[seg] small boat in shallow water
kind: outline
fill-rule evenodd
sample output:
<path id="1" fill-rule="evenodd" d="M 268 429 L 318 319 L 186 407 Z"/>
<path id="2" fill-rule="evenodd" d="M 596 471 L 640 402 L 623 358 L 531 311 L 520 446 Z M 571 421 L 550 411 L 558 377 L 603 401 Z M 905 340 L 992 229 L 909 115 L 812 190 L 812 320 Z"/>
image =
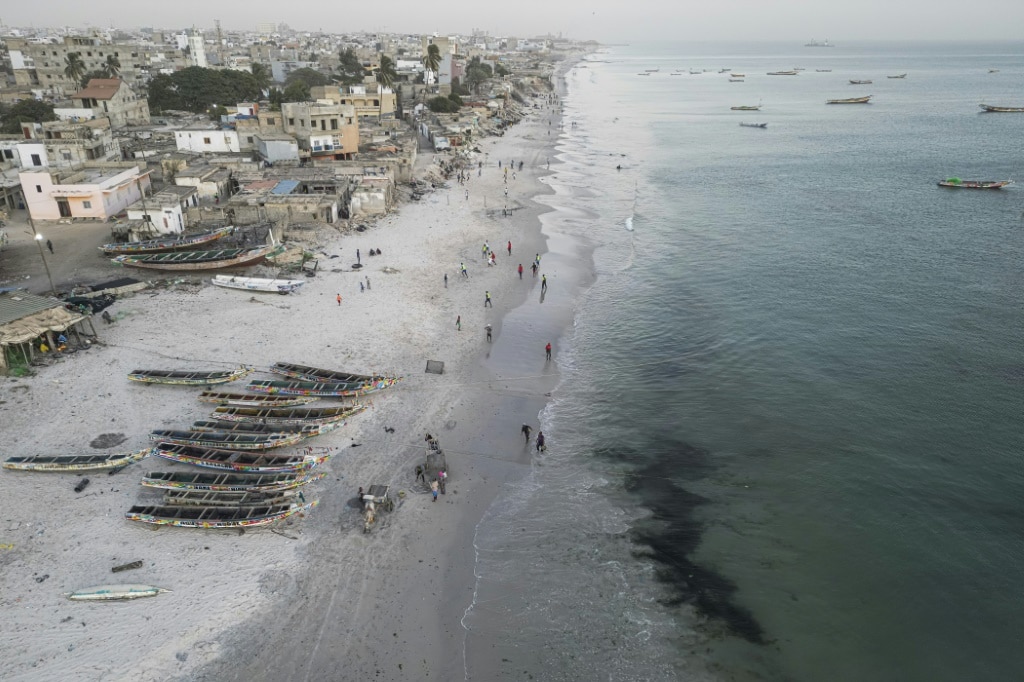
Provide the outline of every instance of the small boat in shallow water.
<path id="1" fill-rule="evenodd" d="M 136 452 L 123 453 L 56 456 L 44 455 L 8 458 L 3 464 L 3 468 L 15 470 L 47 472 L 77 472 L 116 469 L 141 460 L 151 452 L 150 447 Z"/>
<path id="2" fill-rule="evenodd" d="M 979 189 L 1000 189 L 1012 183 L 1012 180 L 1002 181 L 989 181 L 967 180 L 962 180 L 958 178 L 951 178 L 937 183 L 940 186 L 954 188 Z"/>
<path id="3" fill-rule="evenodd" d="M 134 584 L 119 584 L 115 585 L 104 585 L 82 589 L 68 594 L 68 599 L 79 601 L 101 601 L 124 600 L 155 596 L 161 593 L 170 592 L 169 590 L 148 585 Z"/>
<path id="4" fill-rule="evenodd" d="M 849 83 L 855 85 L 859 85 L 872 84 L 872 80 L 849 80 Z"/>

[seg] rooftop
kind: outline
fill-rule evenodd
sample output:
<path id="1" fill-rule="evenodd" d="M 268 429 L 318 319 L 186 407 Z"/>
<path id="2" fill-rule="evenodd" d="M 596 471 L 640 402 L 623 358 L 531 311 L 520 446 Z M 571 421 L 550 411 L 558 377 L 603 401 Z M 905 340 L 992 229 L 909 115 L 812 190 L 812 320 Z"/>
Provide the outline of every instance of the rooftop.
<path id="1" fill-rule="evenodd" d="M 71 95 L 71 99 L 88 99 L 107 100 L 112 99 L 120 87 L 122 82 L 120 79 L 97 79 L 95 78 L 90 80 L 84 89 Z"/>

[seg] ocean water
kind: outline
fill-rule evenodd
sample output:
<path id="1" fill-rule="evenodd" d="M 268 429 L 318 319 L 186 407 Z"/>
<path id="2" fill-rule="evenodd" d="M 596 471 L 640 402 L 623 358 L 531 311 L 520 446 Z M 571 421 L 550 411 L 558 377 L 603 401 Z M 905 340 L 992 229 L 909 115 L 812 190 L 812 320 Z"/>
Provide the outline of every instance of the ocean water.
<path id="1" fill-rule="evenodd" d="M 566 680 L 1014 680 L 1024 678 L 1024 428 L 1024 185 L 997 191 L 949 190 L 935 186 L 943 178 L 1009 179 L 1023 176 L 1024 114 L 980 114 L 979 103 L 1024 107 L 1024 43 L 863 43 L 818 50 L 797 45 L 652 44 L 608 47 L 569 72 L 559 159 L 544 229 L 593 248 L 593 282 L 575 304 L 573 326 L 558 343 L 562 380 L 541 420 L 550 445 L 525 480 L 495 504 L 477 530 L 477 597 L 467 615 L 467 678 L 523 679 Z M 870 105 L 826 106 L 825 99 L 874 94 Z M 498 639 L 495 651 L 473 652 L 481 634 Z M 730 83 L 722 68 L 746 74 L 745 83 Z M 761 103 L 760 112 L 732 112 L 728 107 Z M 768 122 L 767 129 L 739 127 L 739 122 Z M 765 76 L 800 66 L 799 76 Z"/>

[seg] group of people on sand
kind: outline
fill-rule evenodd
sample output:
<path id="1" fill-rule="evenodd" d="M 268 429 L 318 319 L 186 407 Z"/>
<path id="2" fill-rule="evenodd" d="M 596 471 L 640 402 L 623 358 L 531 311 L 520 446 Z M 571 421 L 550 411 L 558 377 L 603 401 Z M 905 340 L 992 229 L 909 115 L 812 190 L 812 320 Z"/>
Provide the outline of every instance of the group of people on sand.
<path id="1" fill-rule="evenodd" d="M 542 452 L 546 450 L 545 439 L 544 435 L 542 431 L 538 431 L 535 443 L 537 453 L 538 452 Z M 525 444 L 529 444 L 532 431 L 532 427 L 527 424 L 523 424 L 521 431 L 524 436 Z"/>

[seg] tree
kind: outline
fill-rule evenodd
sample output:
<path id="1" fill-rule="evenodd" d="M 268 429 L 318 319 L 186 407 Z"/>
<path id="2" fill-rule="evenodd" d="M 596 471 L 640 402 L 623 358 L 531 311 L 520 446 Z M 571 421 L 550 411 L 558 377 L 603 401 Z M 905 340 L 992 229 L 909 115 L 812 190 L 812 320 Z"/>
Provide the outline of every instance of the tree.
<path id="1" fill-rule="evenodd" d="M 80 84 L 83 89 L 87 86 L 90 80 L 95 79 L 102 79 L 107 78 L 106 72 L 103 70 L 93 70 L 85 73 L 80 80 Z"/>
<path id="2" fill-rule="evenodd" d="M 494 75 L 501 77 L 505 76 L 510 75 L 511 72 L 505 67 L 499 63 L 494 65 Z"/>
<path id="3" fill-rule="evenodd" d="M 77 83 L 85 73 L 86 67 L 79 52 L 69 52 L 65 59 L 65 65 L 64 74 L 70 80 Z"/>
<path id="4" fill-rule="evenodd" d="M 271 110 L 279 111 L 281 104 L 285 101 L 284 96 L 284 92 L 278 88 L 271 88 L 267 96 L 271 106 Z"/>
<path id="5" fill-rule="evenodd" d="M 376 75 L 377 82 L 384 88 L 390 88 L 398 76 L 393 59 L 383 54 L 380 58 L 380 63 Z"/>
<path id="6" fill-rule="evenodd" d="M 353 85 L 362 83 L 366 75 L 366 71 L 358 57 L 351 48 L 347 48 L 339 53 L 340 62 L 337 76 L 335 78 L 344 85 Z"/>
<path id="7" fill-rule="evenodd" d="M 3 115 L 0 130 L 3 134 L 21 134 L 21 122 L 41 122 L 57 120 L 52 104 L 33 99 L 27 99 L 19 101 L 7 109 Z"/>
<path id="8" fill-rule="evenodd" d="M 454 113 L 458 111 L 460 106 L 450 98 L 441 96 L 437 96 L 427 101 L 427 106 L 432 112 L 439 113 Z"/>
<path id="9" fill-rule="evenodd" d="M 149 82 L 147 98 L 152 112 L 161 112 L 166 110 L 181 109 L 183 108 L 180 97 L 177 92 L 177 89 L 171 76 L 167 74 L 158 74 Z"/>
<path id="10" fill-rule="evenodd" d="M 272 81 L 272 74 L 270 68 L 265 65 L 266 64 L 256 62 L 251 64 L 251 71 L 258 88 L 262 92 L 268 89 Z"/>
<path id="11" fill-rule="evenodd" d="M 310 100 L 310 86 L 301 80 L 297 80 L 286 87 L 283 93 L 283 102 L 301 102 Z"/>
<path id="12" fill-rule="evenodd" d="M 457 107 L 461 107 L 463 105 L 463 101 L 461 97 L 453 92 L 448 95 L 448 99 L 454 103 L 455 103 Z"/>
<path id="13" fill-rule="evenodd" d="M 431 43 L 427 48 L 427 53 L 423 56 L 421 60 L 426 70 L 436 74 L 441 63 L 441 57 L 439 47 L 435 44 Z"/>
<path id="14" fill-rule="evenodd" d="M 234 70 L 217 70 L 198 67 L 189 67 L 172 75 L 160 74 L 153 78 L 149 86 L 149 102 L 152 110 L 183 109 L 197 113 L 204 112 L 214 105 L 230 106 L 240 102 L 256 100 L 260 95 L 255 79 L 251 73 Z"/>
<path id="15" fill-rule="evenodd" d="M 112 54 L 107 56 L 102 68 L 106 78 L 110 78 L 110 79 L 119 77 L 121 68 L 121 64 L 118 57 Z"/>
<path id="16" fill-rule="evenodd" d="M 489 76 L 486 71 L 478 66 L 473 65 L 469 67 L 466 73 L 465 78 L 466 84 L 474 93 L 478 93 L 480 85 L 488 80 Z"/>
<path id="17" fill-rule="evenodd" d="M 306 86 L 307 94 L 310 87 L 321 86 L 330 84 L 331 79 L 318 71 L 308 67 L 295 70 L 289 73 L 285 81 L 286 88 L 296 83 L 302 83 Z"/>

